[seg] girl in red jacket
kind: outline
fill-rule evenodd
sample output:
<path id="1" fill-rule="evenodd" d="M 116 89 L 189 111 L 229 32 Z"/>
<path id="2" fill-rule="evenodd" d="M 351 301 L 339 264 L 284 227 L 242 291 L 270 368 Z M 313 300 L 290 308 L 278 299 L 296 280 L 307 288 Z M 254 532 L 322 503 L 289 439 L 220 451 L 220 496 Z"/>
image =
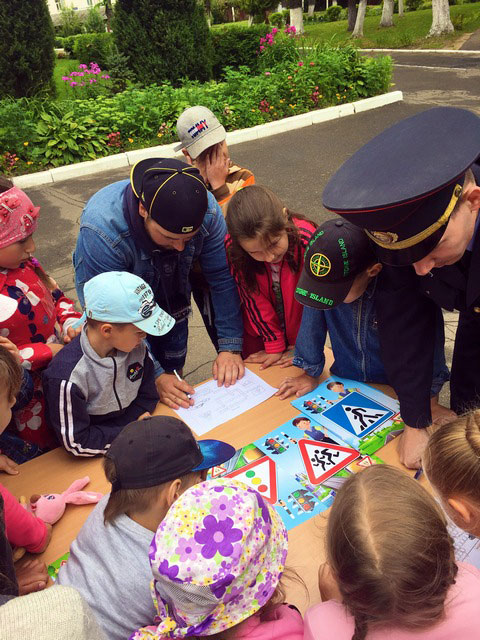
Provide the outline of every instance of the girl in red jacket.
<path id="1" fill-rule="evenodd" d="M 261 363 L 263 369 L 275 364 L 288 366 L 293 356 L 291 349 L 294 345 L 301 321 L 302 307 L 294 298 L 297 282 L 303 267 L 304 252 L 316 225 L 302 215 L 290 212 L 273 192 L 263 186 L 253 185 L 236 192 L 229 202 L 226 218 L 228 233 L 226 240 L 227 255 L 233 276 L 236 280 L 242 304 L 244 327 L 243 357 L 249 362 Z"/>
<path id="2" fill-rule="evenodd" d="M 53 433 L 46 425 L 44 415 L 44 402 L 41 382 L 40 371 L 47 366 L 52 358 L 62 347 L 61 339 L 70 340 L 77 332 L 71 327 L 82 314 L 75 311 L 73 302 L 65 296 L 32 255 L 35 249 L 33 234 L 37 226 L 39 207 L 35 207 L 26 194 L 16 187 L 0 186 L 0 335 L 12 341 L 19 350 L 23 367 L 32 373 L 34 388 L 33 398 L 27 406 L 14 414 L 15 424 L 21 438 L 44 449 L 59 446 Z"/>

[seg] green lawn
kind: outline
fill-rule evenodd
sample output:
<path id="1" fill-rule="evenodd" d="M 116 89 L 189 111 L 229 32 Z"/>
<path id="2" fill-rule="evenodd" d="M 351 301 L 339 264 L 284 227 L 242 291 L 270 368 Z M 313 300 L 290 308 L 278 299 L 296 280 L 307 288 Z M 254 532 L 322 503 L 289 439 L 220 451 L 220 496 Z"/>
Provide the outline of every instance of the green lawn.
<path id="1" fill-rule="evenodd" d="M 62 81 L 62 77 L 67 75 L 74 70 L 78 70 L 79 61 L 66 58 L 60 59 L 56 58 L 53 77 L 57 93 L 57 99 L 62 99 L 69 97 L 67 85 Z"/>
<path id="2" fill-rule="evenodd" d="M 366 48 L 401 48 L 405 47 L 424 48 L 436 48 L 447 47 L 464 33 L 472 32 L 480 28 L 480 2 L 471 4 L 454 5 L 449 8 L 454 25 L 456 20 L 462 22 L 462 28 L 449 35 L 436 38 L 426 38 L 432 22 L 432 14 L 431 9 L 427 9 L 410 12 L 406 12 L 402 18 L 395 14 L 393 28 L 379 28 L 380 15 L 366 16 L 364 26 L 364 38 L 356 40 L 359 47 Z M 343 20 L 338 22 L 305 24 L 305 36 L 319 42 L 344 42 L 350 38 L 350 34 L 347 30 L 347 21 Z M 247 26 L 247 21 L 223 25 L 215 25 L 213 29 L 236 24 Z"/>
<path id="3" fill-rule="evenodd" d="M 432 14 L 431 9 L 421 10 L 405 13 L 403 17 L 394 16 L 394 28 L 379 28 L 380 16 L 366 16 L 364 26 L 364 37 L 357 42 L 363 48 L 375 47 L 384 48 L 418 47 L 423 48 L 438 48 L 446 46 L 459 37 L 462 33 L 474 31 L 480 27 L 480 3 L 450 6 L 452 21 L 459 20 L 459 15 L 463 16 L 463 25 L 461 30 L 457 30 L 452 34 L 436 38 L 426 38 L 432 22 Z M 305 35 L 314 39 L 318 42 L 332 41 L 341 42 L 346 40 L 351 36 L 346 30 L 346 20 L 330 23 L 318 23 L 306 25 Z"/>

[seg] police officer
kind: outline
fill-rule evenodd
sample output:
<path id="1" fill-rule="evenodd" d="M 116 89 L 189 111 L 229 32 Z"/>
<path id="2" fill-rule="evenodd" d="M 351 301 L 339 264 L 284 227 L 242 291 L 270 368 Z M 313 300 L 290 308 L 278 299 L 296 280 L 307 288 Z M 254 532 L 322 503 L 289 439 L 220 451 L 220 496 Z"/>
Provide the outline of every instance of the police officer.
<path id="1" fill-rule="evenodd" d="M 460 311 L 451 372 L 451 407 L 457 414 L 480 405 L 480 232 L 478 232 L 480 199 L 480 167 L 474 164 L 480 153 L 480 118 L 465 109 L 439 107 L 425 111 L 397 123 L 374 138 L 347 160 L 327 184 L 323 196 L 324 206 L 365 230 L 385 266 L 379 277 L 377 301 L 378 325 L 384 363 L 389 380 L 398 395 L 402 416 L 407 426 L 399 444 L 400 460 L 409 467 L 418 469 L 422 452 L 428 438 L 425 428 L 431 424 L 429 395 L 433 364 L 435 306 Z"/>

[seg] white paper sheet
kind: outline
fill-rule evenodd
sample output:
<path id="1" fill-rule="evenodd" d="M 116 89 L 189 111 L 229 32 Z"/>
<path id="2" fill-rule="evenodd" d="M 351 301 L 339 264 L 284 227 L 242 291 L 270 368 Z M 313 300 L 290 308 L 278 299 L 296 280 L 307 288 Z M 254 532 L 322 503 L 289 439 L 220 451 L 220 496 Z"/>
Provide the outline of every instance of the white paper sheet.
<path id="1" fill-rule="evenodd" d="M 197 436 L 201 436 L 208 431 L 254 407 L 272 396 L 277 390 L 246 368 L 244 377 L 228 388 L 218 387 L 216 381 L 212 380 L 196 387 L 194 397 L 195 404 L 187 409 L 181 408 L 175 411 L 179 417 L 190 426 Z"/>
<path id="2" fill-rule="evenodd" d="M 478 569 L 480 569 L 480 539 L 474 536 L 469 534 L 458 527 L 449 518 L 448 530 L 453 539 L 455 550 L 455 554 L 456 560 L 468 563 L 473 565 Z"/>

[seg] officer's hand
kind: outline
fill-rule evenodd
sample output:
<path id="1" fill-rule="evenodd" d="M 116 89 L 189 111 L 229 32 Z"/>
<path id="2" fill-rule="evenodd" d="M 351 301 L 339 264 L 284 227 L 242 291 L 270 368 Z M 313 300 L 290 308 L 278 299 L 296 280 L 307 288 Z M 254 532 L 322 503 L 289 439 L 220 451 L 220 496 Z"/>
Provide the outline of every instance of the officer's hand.
<path id="1" fill-rule="evenodd" d="M 293 377 L 288 377 L 284 379 L 275 395 L 281 399 L 285 399 L 292 395 L 299 397 L 314 390 L 318 385 L 318 378 L 313 377 L 304 373 L 299 376 Z"/>
<path id="2" fill-rule="evenodd" d="M 170 408 L 177 409 L 180 407 L 187 408 L 194 404 L 193 397 L 189 399 L 187 394 L 193 395 L 195 391 L 193 387 L 183 380 L 179 381 L 174 374 L 163 373 L 156 378 L 156 385 L 160 400 Z"/>
<path id="3" fill-rule="evenodd" d="M 421 466 L 421 458 L 426 447 L 429 437 L 426 429 L 417 429 L 407 426 L 405 426 L 404 432 L 397 438 L 397 449 L 399 454 L 400 462 L 410 469 L 419 469 Z"/>
<path id="4" fill-rule="evenodd" d="M 437 397 L 431 397 L 431 404 L 432 424 L 438 427 L 451 422 L 457 418 L 457 414 L 443 405 L 439 404 Z"/>
<path id="5" fill-rule="evenodd" d="M 216 380 L 219 387 L 223 385 L 227 387 L 236 383 L 235 382 L 243 377 L 245 372 L 245 367 L 241 355 L 232 353 L 227 351 L 224 351 L 219 353 L 213 365 L 213 378 Z"/>

